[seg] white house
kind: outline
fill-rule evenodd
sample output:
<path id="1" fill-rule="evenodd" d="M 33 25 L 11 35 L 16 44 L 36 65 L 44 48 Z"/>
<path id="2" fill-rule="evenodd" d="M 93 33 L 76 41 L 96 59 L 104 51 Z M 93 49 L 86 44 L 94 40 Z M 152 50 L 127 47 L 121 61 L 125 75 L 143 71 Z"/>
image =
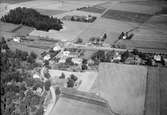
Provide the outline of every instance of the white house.
<path id="1" fill-rule="evenodd" d="M 20 37 L 14 37 L 13 40 L 15 42 L 20 43 L 21 41 Z"/>
<path id="2" fill-rule="evenodd" d="M 40 76 L 38 74 L 34 74 L 33 77 L 35 80 L 36 78 L 40 79 Z"/>
<path id="3" fill-rule="evenodd" d="M 70 53 L 69 51 L 65 51 L 64 50 L 63 55 L 68 57 Z"/>
<path id="4" fill-rule="evenodd" d="M 72 58 L 72 62 L 75 64 L 81 65 L 83 60 L 84 59 L 78 58 Z"/>
<path id="5" fill-rule="evenodd" d="M 157 61 L 161 61 L 161 56 L 159 55 L 154 55 L 154 60 Z"/>
<path id="6" fill-rule="evenodd" d="M 53 48 L 54 51 L 58 51 L 61 50 L 61 47 L 58 45 Z"/>
<path id="7" fill-rule="evenodd" d="M 120 61 L 121 60 L 121 56 L 117 51 L 114 56 L 112 61 Z"/>
<path id="8" fill-rule="evenodd" d="M 49 54 L 48 54 L 46 55 L 45 55 L 43 59 L 45 60 L 49 60 L 51 58 Z"/>
<path id="9" fill-rule="evenodd" d="M 61 59 L 57 62 L 60 63 L 65 63 L 66 62 L 66 58 L 59 58 Z"/>

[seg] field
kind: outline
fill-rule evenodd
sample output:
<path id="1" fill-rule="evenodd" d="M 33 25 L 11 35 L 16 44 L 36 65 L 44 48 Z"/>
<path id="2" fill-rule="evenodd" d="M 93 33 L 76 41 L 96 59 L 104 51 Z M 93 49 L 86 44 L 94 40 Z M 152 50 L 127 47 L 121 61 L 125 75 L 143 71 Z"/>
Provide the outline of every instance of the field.
<path id="1" fill-rule="evenodd" d="M 116 44 L 121 46 L 122 45 L 123 45 L 130 48 L 141 48 L 147 51 L 152 49 L 153 51 L 158 53 L 162 52 L 167 54 L 167 37 L 166 39 L 167 34 L 166 29 L 167 31 L 167 16 L 163 15 L 157 15 L 159 16 L 154 16 L 151 18 L 137 29 L 134 31 L 133 32 L 134 35 L 132 39 L 130 40 L 121 40 L 117 43 Z"/>
<path id="2" fill-rule="evenodd" d="M 0 21 L 0 31 L 10 32 L 17 28 L 19 25 L 9 23 L 5 23 Z"/>
<path id="3" fill-rule="evenodd" d="M 37 54 L 39 57 L 40 55 L 43 51 L 46 51 L 44 49 L 38 48 L 30 47 L 20 44 L 13 42 L 9 42 L 7 43 L 10 49 L 13 50 L 13 51 L 17 49 L 28 52 L 28 53 L 33 52 Z"/>
<path id="4" fill-rule="evenodd" d="M 126 21 L 136 23 L 143 23 L 148 20 L 151 16 L 151 15 L 139 13 L 130 12 L 126 11 L 112 10 L 108 10 L 102 17 L 110 19 L 118 20 L 122 21 Z"/>
<path id="5" fill-rule="evenodd" d="M 61 18 L 63 18 L 65 16 L 77 16 L 75 15 L 80 16 L 88 16 L 89 15 L 98 17 L 101 15 L 97 13 L 87 12 L 76 10 L 73 11 L 70 11 L 65 13 L 54 15 L 54 17 Z"/>
<path id="6" fill-rule="evenodd" d="M 108 109 L 108 108 L 94 104 L 91 104 L 87 102 L 84 102 L 68 98 L 64 97 L 60 97 L 58 101 L 54 107 L 51 113 L 49 114 L 52 115 L 68 115 L 66 114 L 71 115 L 112 115 L 112 114 Z"/>
<path id="7" fill-rule="evenodd" d="M 22 2 L 33 1 L 31 0 L 1 0 L 1 3 L 7 3 L 14 4 Z"/>
<path id="8" fill-rule="evenodd" d="M 31 33 L 34 29 L 34 28 L 26 26 L 21 26 L 21 27 L 12 31 L 14 33 L 18 36 L 26 36 L 30 34 L 28 33 Z"/>
<path id="9" fill-rule="evenodd" d="M 132 4 L 139 5 L 152 6 L 166 6 L 167 2 L 162 0 L 163 1 L 158 1 L 154 0 L 150 1 L 151 0 L 137 0 L 139 1 L 135 0 L 126 0 L 128 1 L 123 1 L 120 3 L 126 3 L 130 4 L 134 5 Z"/>
<path id="10" fill-rule="evenodd" d="M 159 73 L 159 68 L 152 67 L 148 67 L 148 68 L 147 72 L 148 70 L 147 83 L 146 97 L 145 106 L 145 114 L 148 115 L 160 115 L 160 98 L 159 85 L 160 81 L 159 83 L 159 78 L 161 77 Z"/>
<path id="11" fill-rule="evenodd" d="M 106 10 L 104 8 L 100 8 L 92 7 L 89 7 L 85 8 L 80 8 L 79 10 L 83 11 L 96 13 L 100 13 L 100 14 L 104 12 Z"/>
<path id="12" fill-rule="evenodd" d="M 160 78 L 159 77 L 160 85 L 160 115 L 166 115 L 167 113 L 167 97 L 166 99 L 167 95 L 167 76 L 166 78 L 167 72 L 167 68 L 161 68 L 160 71 L 160 76 L 159 74 Z"/>
<path id="13" fill-rule="evenodd" d="M 78 36 L 81 38 L 86 42 L 87 41 L 92 37 L 99 37 L 103 35 L 105 33 L 107 34 L 107 38 L 106 42 L 112 44 L 116 41 L 121 33 L 122 32 L 128 31 L 138 26 L 138 24 L 129 22 L 125 22 L 109 19 L 101 18 L 99 18 L 87 28 L 88 29 L 84 31 Z"/>
<path id="14" fill-rule="evenodd" d="M 159 11 L 161 8 L 161 7 L 157 5 L 158 6 L 151 7 L 153 6 L 141 5 L 127 3 L 123 3 L 118 1 L 119 2 L 108 2 L 101 4 L 96 5 L 96 7 L 102 8 L 105 9 L 103 8 L 108 8 L 112 10 L 124 11 L 129 12 L 138 13 L 152 15 Z"/>
<path id="15" fill-rule="evenodd" d="M 78 78 L 79 79 L 83 82 L 81 84 L 78 88 L 78 90 L 83 91 L 89 91 L 93 84 L 97 76 L 97 72 L 89 71 L 91 72 L 87 71 L 89 72 L 70 72 L 58 70 L 49 70 L 49 72 L 53 80 L 57 77 L 59 77 L 63 72 L 67 78 L 68 77 L 72 74 L 76 75 Z"/>
<path id="16" fill-rule="evenodd" d="M 12 4 L 13 7 L 18 7 L 18 6 L 31 8 L 38 9 L 54 10 L 61 10 L 66 11 L 75 10 L 75 9 L 87 6 L 91 6 L 101 3 L 105 2 L 103 1 L 97 1 L 99 0 L 92 1 L 94 0 L 88 1 L 84 0 L 83 2 L 82 0 L 80 1 L 72 0 L 68 1 L 64 1 L 60 2 L 62 1 L 46 0 L 48 1 L 44 0 L 33 0 L 35 1 L 30 1 L 18 3 L 16 4 Z"/>
<path id="17" fill-rule="evenodd" d="M 153 41 L 167 43 L 167 37 L 166 39 L 167 33 L 167 16 L 163 15 L 156 15 L 158 16 L 154 16 L 151 18 L 145 23 L 141 26 L 140 27 L 140 28 L 135 31 L 134 30 L 135 38 L 134 36 L 133 40 L 148 41 L 155 42 Z"/>
<path id="18" fill-rule="evenodd" d="M 35 9 L 35 10 L 44 15 L 54 16 L 55 15 L 65 13 L 66 11 L 59 10 L 55 10 L 43 9 Z"/>
<path id="19" fill-rule="evenodd" d="M 87 23 L 77 22 L 63 21 L 64 25 L 63 23 L 63 29 L 60 31 L 51 31 L 51 32 L 37 31 L 35 30 L 29 34 L 32 36 L 41 36 L 51 38 L 57 40 L 69 41 L 73 41 L 73 40 L 77 39 L 78 35 L 83 31 L 87 29 L 87 27 L 91 24 Z"/>
<path id="20" fill-rule="evenodd" d="M 29 33 L 33 31 L 33 28 L 31 27 L 20 25 L 13 24 L 9 23 L 5 23 L 0 21 L 0 32 L 10 32 L 15 34 L 16 35 L 21 36 L 25 36 L 29 34 Z"/>
<path id="21" fill-rule="evenodd" d="M 113 111 L 122 115 L 143 115 L 144 110 L 145 96 L 146 80 L 147 72 L 147 68 L 141 66 L 127 65 L 105 63 L 101 63 L 99 69 L 99 74 L 91 90 L 89 91 L 97 93 L 102 97 L 108 101 Z"/>

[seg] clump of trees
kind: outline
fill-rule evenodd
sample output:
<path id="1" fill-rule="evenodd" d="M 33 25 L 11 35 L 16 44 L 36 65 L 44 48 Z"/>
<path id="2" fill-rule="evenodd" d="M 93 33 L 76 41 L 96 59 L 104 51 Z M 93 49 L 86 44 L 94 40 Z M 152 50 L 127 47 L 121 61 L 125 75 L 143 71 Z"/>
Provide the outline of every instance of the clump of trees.
<path id="1" fill-rule="evenodd" d="M 67 87 L 72 88 L 74 87 L 75 83 L 78 79 L 78 77 L 72 74 L 71 74 L 69 78 L 68 77 Z"/>
<path id="2" fill-rule="evenodd" d="M 12 10 L 6 15 L 1 18 L 1 21 L 11 23 L 17 24 L 21 24 L 36 28 L 38 30 L 42 30 L 47 31 L 51 29 L 59 30 L 62 29 L 62 24 L 63 24 L 59 19 L 55 18 L 40 14 L 40 13 L 33 9 L 29 8 L 22 8 L 18 7 L 18 8 Z"/>

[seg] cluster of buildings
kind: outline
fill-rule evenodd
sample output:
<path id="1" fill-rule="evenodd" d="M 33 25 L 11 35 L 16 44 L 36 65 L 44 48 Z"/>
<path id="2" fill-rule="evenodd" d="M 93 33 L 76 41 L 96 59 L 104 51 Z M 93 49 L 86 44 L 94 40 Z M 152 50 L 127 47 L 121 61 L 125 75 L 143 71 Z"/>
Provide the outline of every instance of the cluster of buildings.
<path id="1" fill-rule="evenodd" d="M 70 21 L 74 21 L 83 22 L 91 23 L 96 20 L 96 17 L 94 16 L 89 15 L 87 16 L 79 16 L 75 15 L 71 16 L 69 15 L 67 15 L 63 17 L 62 20 Z"/>

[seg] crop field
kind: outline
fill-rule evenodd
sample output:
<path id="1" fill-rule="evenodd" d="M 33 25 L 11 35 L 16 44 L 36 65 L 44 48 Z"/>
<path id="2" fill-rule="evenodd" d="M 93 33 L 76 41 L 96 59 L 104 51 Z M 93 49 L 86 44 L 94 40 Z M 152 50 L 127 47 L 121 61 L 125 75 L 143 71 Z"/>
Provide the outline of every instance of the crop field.
<path id="1" fill-rule="evenodd" d="M 44 51 L 46 51 L 44 49 L 31 47 L 25 46 L 27 45 L 20 44 L 13 42 L 9 42 L 7 43 L 10 49 L 14 51 L 14 50 L 18 49 L 23 51 L 30 52 L 28 53 L 32 52 L 36 53 L 38 56 Z"/>
<path id="2" fill-rule="evenodd" d="M 160 85 L 160 115 L 166 115 L 167 113 L 167 97 L 166 99 L 167 95 L 167 76 L 166 78 L 167 72 L 167 68 L 161 68 L 160 71 L 160 79 L 159 77 Z"/>
<path id="3" fill-rule="evenodd" d="M 155 7 L 153 6 L 166 6 L 167 4 L 167 2 L 165 1 L 158 1 L 154 0 L 156 1 L 152 0 L 153 1 L 147 0 L 137 0 L 139 1 L 135 0 L 130 0 L 126 1 L 122 1 L 121 3 L 126 3 L 130 4 L 134 5 L 132 4 L 139 5 L 151 6 Z"/>
<path id="4" fill-rule="evenodd" d="M 81 85 L 77 88 L 78 90 L 83 91 L 89 91 L 93 84 L 97 76 L 97 72 L 92 71 L 82 72 L 71 72 L 59 70 L 49 70 L 49 72 L 53 80 L 57 78 L 55 77 L 59 77 L 63 72 L 65 74 L 66 78 L 70 76 L 72 74 L 76 75 L 78 78 L 78 79 L 82 81 Z"/>
<path id="5" fill-rule="evenodd" d="M 147 79 L 147 84 L 146 88 L 147 87 L 146 91 L 145 108 L 145 114 L 148 115 L 160 115 L 160 96 L 159 85 L 160 81 L 159 83 L 159 78 L 161 77 L 159 73 L 159 69 L 154 67 L 148 67 L 147 74 L 148 72 L 147 76 L 148 74 Z"/>
<path id="6" fill-rule="evenodd" d="M 33 31 L 33 28 L 31 27 L 19 25 L 9 23 L 5 23 L 0 21 L 0 31 L 3 32 L 11 32 L 15 34 L 15 35 L 22 36 L 28 35 L 29 33 Z"/>
<path id="7" fill-rule="evenodd" d="M 134 32 L 135 36 L 134 36 L 133 40 L 148 41 L 153 42 L 151 41 L 155 42 L 159 43 L 157 42 L 167 43 L 167 37 L 166 39 L 167 35 L 167 16 L 163 15 L 157 15 L 159 16 L 154 16 L 151 18 L 145 23 L 141 26 L 140 27 L 140 28 L 135 31 Z"/>
<path id="8" fill-rule="evenodd" d="M 154 16 L 151 18 L 141 26 L 133 32 L 134 35 L 131 40 L 119 40 L 117 44 L 126 46 L 128 48 L 141 48 L 146 50 L 144 51 L 147 51 L 151 49 L 155 51 L 152 52 L 167 52 L 167 31 L 166 33 L 167 27 L 166 23 L 167 17 L 167 16 L 161 15 L 157 15 L 159 16 Z"/>
<path id="9" fill-rule="evenodd" d="M 99 37 L 103 35 L 105 33 L 107 34 L 107 38 L 106 42 L 107 40 L 111 45 L 116 39 L 117 41 L 118 37 L 121 33 L 122 32 L 128 31 L 132 29 L 137 27 L 138 25 L 139 24 L 128 22 L 124 22 L 110 19 L 102 18 L 98 18 L 95 22 L 90 25 L 86 30 L 82 32 L 79 36 L 81 38 L 86 42 L 87 41 L 92 37 Z"/>
<path id="10" fill-rule="evenodd" d="M 101 8 L 93 7 L 87 7 L 85 8 L 80 8 L 79 10 L 88 12 L 99 13 L 101 14 L 102 13 L 105 11 L 105 8 Z"/>
<path id="11" fill-rule="evenodd" d="M 9 23 L 5 23 L 0 21 L 0 31 L 10 32 L 17 28 L 19 25 Z"/>
<path id="12" fill-rule="evenodd" d="M 15 30 L 16 31 L 11 31 L 15 33 L 16 33 L 17 36 L 26 36 L 34 30 L 34 28 L 26 26 L 21 26 L 21 27 Z"/>
<path id="13" fill-rule="evenodd" d="M 144 109 L 145 98 L 146 80 L 147 72 L 147 68 L 143 66 L 126 65 L 120 64 L 106 63 L 102 63 L 99 67 L 99 73 L 97 78 L 91 90 L 89 91 L 97 93 L 102 97 L 108 101 L 113 111 L 122 115 L 143 115 Z"/>
<path id="14" fill-rule="evenodd" d="M 43 49 L 47 50 L 53 47 L 54 47 L 55 42 L 54 44 L 54 42 L 50 42 L 38 40 L 34 40 L 36 41 L 23 41 L 22 44 L 23 45 L 30 47 L 36 48 Z"/>
<path id="15" fill-rule="evenodd" d="M 108 10 L 102 17 L 106 18 L 111 19 L 117 20 L 130 22 L 137 23 L 143 23 L 149 19 L 152 15 L 145 14 L 139 13 L 129 12 L 125 11 L 113 10 Z"/>
<path id="16" fill-rule="evenodd" d="M 156 6 L 152 7 L 154 6 L 139 5 L 126 3 L 116 2 L 105 2 L 107 3 L 100 4 L 95 7 L 104 8 L 109 8 L 111 10 L 125 11 L 130 12 L 145 14 L 152 15 L 161 10 L 161 7 L 160 6 Z"/>

